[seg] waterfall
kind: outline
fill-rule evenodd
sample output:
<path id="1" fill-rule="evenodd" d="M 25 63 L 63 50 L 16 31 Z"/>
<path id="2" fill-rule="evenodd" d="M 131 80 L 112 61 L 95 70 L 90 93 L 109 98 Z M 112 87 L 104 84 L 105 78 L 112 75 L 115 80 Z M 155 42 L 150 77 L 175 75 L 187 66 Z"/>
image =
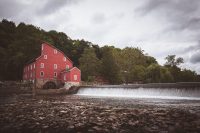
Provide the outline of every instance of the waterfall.
<path id="1" fill-rule="evenodd" d="M 137 88 L 133 89 L 127 88 L 81 88 L 77 93 L 77 95 L 89 96 L 106 97 L 117 97 L 136 98 L 147 98 L 166 99 L 177 99 L 194 100 L 200 100 L 200 89 L 186 89 L 168 88 Z"/>

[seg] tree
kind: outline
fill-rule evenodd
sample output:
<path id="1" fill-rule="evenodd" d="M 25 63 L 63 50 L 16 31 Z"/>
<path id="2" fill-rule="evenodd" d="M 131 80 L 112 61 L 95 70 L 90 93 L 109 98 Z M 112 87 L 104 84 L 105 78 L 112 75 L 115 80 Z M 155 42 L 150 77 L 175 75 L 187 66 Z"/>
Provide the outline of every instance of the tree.
<path id="1" fill-rule="evenodd" d="M 181 71 L 180 74 L 180 81 L 185 82 L 192 82 L 197 81 L 197 74 L 193 71 L 185 69 Z"/>
<path id="2" fill-rule="evenodd" d="M 82 79 L 86 81 L 91 80 L 92 80 L 91 77 L 94 77 L 98 75 L 99 73 L 100 61 L 96 56 L 94 48 L 85 48 L 83 53 L 80 59 L 79 58 L 81 73 L 82 71 Z"/>
<path id="3" fill-rule="evenodd" d="M 108 80 L 111 84 L 116 84 L 121 83 L 121 80 L 120 69 L 116 62 L 116 61 L 113 55 L 113 48 L 108 46 L 104 46 L 102 49 L 102 59 L 101 72 L 102 76 Z"/>
<path id="4" fill-rule="evenodd" d="M 128 82 L 131 83 L 139 81 L 143 81 L 145 78 L 145 67 L 141 65 L 137 65 L 133 66 L 130 72 L 130 74 L 128 74 Z"/>
<path id="5" fill-rule="evenodd" d="M 167 60 L 165 64 L 167 66 L 171 66 L 171 67 L 180 65 L 181 63 L 185 63 L 184 62 L 183 58 L 179 57 L 180 58 L 176 58 L 176 55 L 168 55 L 165 59 Z"/>

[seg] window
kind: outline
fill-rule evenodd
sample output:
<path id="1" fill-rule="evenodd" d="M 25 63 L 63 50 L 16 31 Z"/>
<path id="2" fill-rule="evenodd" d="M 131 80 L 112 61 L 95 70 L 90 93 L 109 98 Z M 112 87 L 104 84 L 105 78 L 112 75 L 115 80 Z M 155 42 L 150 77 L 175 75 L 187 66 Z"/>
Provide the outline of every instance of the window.
<path id="1" fill-rule="evenodd" d="M 44 45 L 42 43 L 42 51 L 44 49 Z"/>
<path id="2" fill-rule="evenodd" d="M 57 69 L 57 64 L 54 64 L 54 69 Z"/>
<path id="3" fill-rule="evenodd" d="M 64 57 L 63 60 L 66 61 L 66 57 Z"/>
<path id="4" fill-rule="evenodd" d="M 64 75 L 64 80 L 66 80 L 66 75 Z"/>
<path id="5" fill-rule="evenodd" d="M 74 75 L 74 80 L 77 80 L 77 75 Z"/>
<path id="6" fill-rule="evenodd" d="M 32 71 L 32 64 L 30 67 Z"/>
<path id="7" fill-rule="evenodd" d="M 35 63 L 33 66 L 34 70 L 35 68 Z"/>
<path id="8" fill-rule="evenodd" d="M 54 77 L 57 77 L 57 72 L 54 72 Z"/>
<path id="9" fill-rule="evenodd" d="M 44 59 L 47 59 L 47 55 L 44 55 Z"/>
<path id="10" fill-rule="evenodd" d="M 42 70 L 40 73 L 40 77 L 43 77 L 44 76 L 44 72 Z"/>
<path id="11" fill-rule="evenodd" d="M 54 50 L 54 54 L 57 54 L 57 50 L 55 48 Z"/>
<path id="12" fill-rule="evenodd" d="M 41 63 L 40 66 L 40 68 L 44 68 L 44 63 Z"/>
<path id="13" fill-rule="evenodd" d="M 69 69 L 69 65 L 66 65 L 66 69 Z"/>

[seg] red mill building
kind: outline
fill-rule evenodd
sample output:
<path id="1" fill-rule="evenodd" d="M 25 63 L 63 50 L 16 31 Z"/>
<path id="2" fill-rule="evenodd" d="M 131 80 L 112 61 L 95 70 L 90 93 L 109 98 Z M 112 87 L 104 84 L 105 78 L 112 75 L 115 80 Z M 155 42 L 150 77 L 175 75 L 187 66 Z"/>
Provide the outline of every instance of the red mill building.
<path id="1" fill-rule="evenodd" d="M 62 84 L 67 83 L 74 85 L 78 85 L 80 83 L 81 79 L 81 72 L 77 67 L 73 67 L 73 63 L 63 52 L 51 45 L 47 43 L 43 43 L 41 46 L 41 55 L 33 60 L 29 61 L 27 65 L 24 67 L 23 76 L 23 80 L 26 81 L 31 81 L 35 83 L 36 83 L 36 88 L 44 88 L 50 85 L 50 87 L 53 87 L 58 86 Z"/>

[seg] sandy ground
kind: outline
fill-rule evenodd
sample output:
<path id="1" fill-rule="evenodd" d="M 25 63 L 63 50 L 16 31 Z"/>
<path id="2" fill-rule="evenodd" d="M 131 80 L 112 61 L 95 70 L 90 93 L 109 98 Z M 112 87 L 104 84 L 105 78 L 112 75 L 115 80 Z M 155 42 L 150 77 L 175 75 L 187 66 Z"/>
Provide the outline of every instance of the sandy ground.
<path id="1" fill-rule="evenodd" d="M 148 99 L 135 99 L 113 98 L 86 97 L 74 95 L 62 95 L 40 96 L 33 97 L 30 91 L 8 88 L 0 88 L 0 133 L 14 132 L 12 133 L 22 132 L 26 133 L 31 132 L 39 133 L 58 132 L 93 132 L 97 133 L 108 132 L 125 132 L 123 133 L 134 132 L 138 133 L 140 132 L 183 133 L 200 133 L 200 101 L 183 100 L 170 100 Z"/>

